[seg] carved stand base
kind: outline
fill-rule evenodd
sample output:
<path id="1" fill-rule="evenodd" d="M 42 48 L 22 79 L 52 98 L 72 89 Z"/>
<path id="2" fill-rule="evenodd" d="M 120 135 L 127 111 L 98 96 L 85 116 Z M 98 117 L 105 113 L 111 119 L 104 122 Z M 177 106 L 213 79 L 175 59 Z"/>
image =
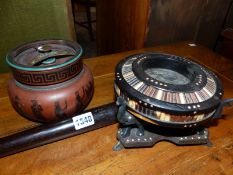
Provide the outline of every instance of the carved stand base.
<path id="1" fill-rule="evenodd" d="M 168 141 L 173 143 L 177 145 L 199 145 L 204 144 L 202 145 L 212 146 L 212 145 L 208 137 L 208 129 L 203 129 L 195 132 L 188 135 L 176 136 L 168 136 L 150 132 L 146 130 L 144 131 L 144 135 L 140 136 L 139 134 L 138 136 L 138 128 L 132 128 L 129 135 L 125 137 L 126 136 L 122 136 L 122 128 L 119 128 L 117 136 L 118 142 L 113 148 L 114 151 L 118 151 L 122 149 L 123 148 L 142 147 L 150 147 L 160 141 Z"/>

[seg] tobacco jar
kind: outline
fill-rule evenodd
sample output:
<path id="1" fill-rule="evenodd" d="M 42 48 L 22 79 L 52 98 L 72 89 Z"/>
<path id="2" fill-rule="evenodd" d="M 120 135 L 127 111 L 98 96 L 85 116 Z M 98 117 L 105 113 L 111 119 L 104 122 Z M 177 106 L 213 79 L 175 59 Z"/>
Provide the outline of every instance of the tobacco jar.
<path id="1" fill-rule="evenodd" d="M 40 122 L 48 122 L 56 120 L 60 120 L 71 117 L 80 112 L 86 107 L 92 96 L 93 92 L 93 79 L 91 71 L 87 67 L 80 58 L 82 51 L 81 46 L 75 42 L 63 40 L 42 40 L 24 44 L 17 47 L 10 51 L 6 58 L 6 63 L 10 66 L 13 75 L 8 84 L 8 93 L 12 105 L 19 114 L 29 119 Z"/>

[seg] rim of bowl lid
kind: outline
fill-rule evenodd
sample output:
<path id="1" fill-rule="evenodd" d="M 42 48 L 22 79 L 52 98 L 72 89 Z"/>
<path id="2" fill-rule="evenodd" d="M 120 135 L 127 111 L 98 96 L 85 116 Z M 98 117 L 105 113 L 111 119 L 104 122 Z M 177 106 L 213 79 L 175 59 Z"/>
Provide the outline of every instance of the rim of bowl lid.
<path id="1" fill-rule="evenodd" d="M 42 71 L 55 69 L 63 67 L 79 59 L 83 52 L 83 50 L 80 44 L 71 41 L 63 40 L 38 40 L 40 41 L 36 41 L 28 43 L 21 45 L 20 46 L 15 48 L 9 52 L 6 56 L 6 61 L 8 65 L 16 69 L 28 71 Z M 63 63 L 56 65 L 55 65 L 48 67 L 30 67 L 24 66 L 17 64 L 16 64 L 12 61 L 13 59 L 12 55 L 11 57 L 12 52 L 13 52 L 20 48 L 21 47 L 25 46 L 26 44 L 31 45 L 29 44 L 34 44 L 41 41 L 44 42 L 49 41 L 58 42 L 55 44 L 60 44 L 58 43 L 60 42 L 64 42 L 64 44 L 66 44 L 71 47 L 77 52 L 73 58 Z M 78 50 L 73 47 L 73 44 L 77 45 Z M 51 43 L 49 44 L 53 44 L 55 43 Z M 60 43 L 61 44 L 63 43 Z"/>

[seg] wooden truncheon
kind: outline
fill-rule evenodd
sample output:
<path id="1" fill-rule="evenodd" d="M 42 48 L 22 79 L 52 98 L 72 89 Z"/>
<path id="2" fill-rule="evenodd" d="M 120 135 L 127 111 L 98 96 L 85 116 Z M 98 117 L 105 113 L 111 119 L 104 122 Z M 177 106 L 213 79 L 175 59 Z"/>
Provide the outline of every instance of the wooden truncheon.
<path id="1" fill-rule="evenodd" d="M 75 117 L 60 121 L 41 125 L 21 132 L 1 138 L 0 139 L 0 158 L 17 153 L 23 151 L 40 146 L 70 137 L 90 131 L 104 127 L 113 124 L 117 122 L 117 116 L 116 118 L 117 111 L 117 107 L 114 102 L 110 104 L 105 105 L 86 111 L 86 112 Z M 86 114 L 90 117 L 86 123 L 91 121 L 92 125 L 85 125 L 85 121 L 81 121 L 84 123 L 84 127 L 77 127 L 78 123 L 77 123 L 76 119 L 81 119 L 78 117 Z"/>

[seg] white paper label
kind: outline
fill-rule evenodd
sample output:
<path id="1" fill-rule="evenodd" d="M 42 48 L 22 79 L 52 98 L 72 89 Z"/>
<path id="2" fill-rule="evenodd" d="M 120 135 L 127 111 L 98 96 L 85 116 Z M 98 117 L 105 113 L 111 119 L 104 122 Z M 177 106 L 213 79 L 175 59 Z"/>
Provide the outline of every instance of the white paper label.
<path id="1" fill-rule="evenodd" d="M 93 125 L 95 122 L 93 116 L 91 112 L 87 112 L 89 113 L 86 113 L 76 116 L 72 118 L 73 120 L 74 125 L 76 130 L 80 130 L 79 129 L 87 127 Z"/>

